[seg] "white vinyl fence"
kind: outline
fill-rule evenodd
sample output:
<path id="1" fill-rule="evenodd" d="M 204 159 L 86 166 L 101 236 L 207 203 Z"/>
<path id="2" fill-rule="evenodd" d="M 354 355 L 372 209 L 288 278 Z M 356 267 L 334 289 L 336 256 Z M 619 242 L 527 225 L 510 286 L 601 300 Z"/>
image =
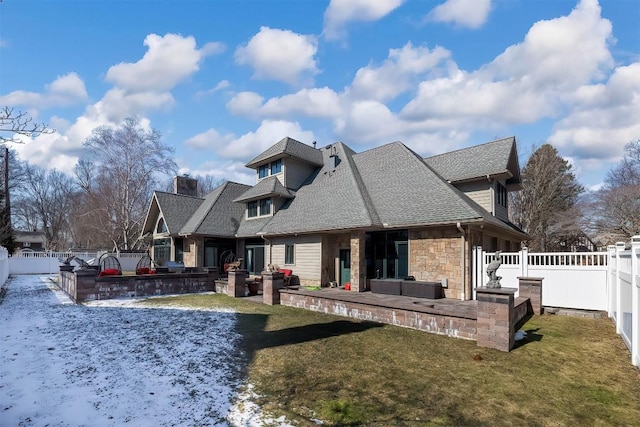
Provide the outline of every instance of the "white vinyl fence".
<path id="1" fill-rule="evenodd" d="M 542 304 L 548 307 L 557 307 L 588 310 L 608 311 L 607 300 L 608 252 L 531 253 L 525 248 L 519 252 L 500 254 L 502 264 L 496 273 L 502 277 L 500 284 L 504 287 L 518 288 L 518 277 L 538 277 L 543 278 Z M 480 246 L 473 249 L 473 265 L 472 282 L 475 296 L 475 288 L 487 285 L 489 278 L 486 273 L 486 267 L 495 257 L 495 253 L 484 252 Z"/>
<path id="2" fill-rule="evenodd" d="M 620 242 L 614 246 L 609 246 L 607 252 L 557 253 L 528 253 L 526 248 L 519 252 L 499 254 L 502 264 L 496 272 L 501 278 L 501 286 L 518 288 L 518 277 L 543 277 L 542 298 L 543 306 L 605 311 L 616 323 L 616 330 L 630 350 L 632 364 L 640 367 L 640 236 L 633 236 L 630 249 L 626 249 L 626 243 Z M 473 270 L 472 277 L 475 299 L 475 288 L 486 285 L 489 279 L 486 273 L 486 266 L 495 259 L 495 253 L 484 252 L 480 246 L 473 250 Z"/>
<path id="3" fill-rule="evenodd" d="M 610 266 L 609 282 L 610 286 L 608 312 L 609 316 L 616 321 L 616 332 L 620 335 L 631 352 L 632 364 L 640 367 L 640 236 L 633 236 L 630 249 L 626 249 L 623 241 L 614 246 L 609 246 Z"/>
<path id="4" fill-rule="evenodd" d="M 0 288 L 5 283 L 9 276 L 9 261 L 8 250 L 4 247 L 0 247 Z"/>
<path id="5" fill-rule="evenodd" d="M 78 257 L 91 264 L 97 264 L 99 257 L 106 252 L 55 252 L 47 251 L 45 252 L 22 252 L 10 257 L 8 261 L 9 267 L 9 274 L 54 274 L 59 273 L 60 259 L 64 260 L 73 255 Z M 123 271 L 135 271 L 137 263 L 144 253 L 120 253 L 115 255 L 118 259 Z"/>

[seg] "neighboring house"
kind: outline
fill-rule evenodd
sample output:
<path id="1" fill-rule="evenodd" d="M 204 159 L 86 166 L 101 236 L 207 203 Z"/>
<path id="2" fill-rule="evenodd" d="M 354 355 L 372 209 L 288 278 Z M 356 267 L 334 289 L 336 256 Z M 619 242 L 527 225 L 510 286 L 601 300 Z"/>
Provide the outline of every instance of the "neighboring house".
<path id="1" fill-rule="evenodd" d="M 292 270 L 302 284 L 320 285 L 335 281 L 343 284 L 350 281 L 352 291 L 367 290 L 368 279 L 414 277 L 418 280 L 447 281 L 446 297 L 468 299 L 471 295 L 471 255 L 473 246 L 482 246 L 487 250 L 518 250 L 528 236 L 508 221 L 507 194 L 520 189 L 520 174 L 515 138 L 508 138 L 424 159 L 399 141 L 359 153 L 340 142 L 318 149 L 290 138 L 284 138 L 245 165 L 256 171 L 256 184 L 252 186 L 227 182 L 203 199 L 185 195 L 154 192 L 143 233 L 153 233 L 155 259 L 181 260 L 188 266 L 221 266 L 220 255 L 230 250 L 246 260 L 244 266 L 251 274 L 258 274 L 270 263 Z"/>
<path id="2" fill-rule="evenodd" d="M 13 234 L 16 246 L 16 250 L 24 250 L 22 249 L 37 251 L 44 251 L 46 243 L 46 238 L 45 233 L 41 232 L 33 231 L 19 231 L 15 230 Z"/>

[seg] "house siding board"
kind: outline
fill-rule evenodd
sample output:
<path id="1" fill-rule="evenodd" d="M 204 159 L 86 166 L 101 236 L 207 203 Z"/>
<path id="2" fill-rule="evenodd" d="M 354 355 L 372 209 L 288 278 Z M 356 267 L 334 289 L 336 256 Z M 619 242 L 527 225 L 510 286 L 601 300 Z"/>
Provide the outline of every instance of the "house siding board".
<path id="1" fill-rule="evenodd" d="M 314 236 L 303 236 L 275 238 L 271 240 L 272 244 L 272 262 L 283 268 L 291 269 L 294 275 L 298 276 L 301 282 L 307 282 L 312 281 L 321 284 L 322 256 L 322 237 L 318 235 Z M 285 244 L 295 244 L 295 264 L 291 265 L 285 263 Z"/>
<path id="2" fill-rule="evenodd" d="M 464 193 L 468 197 L 489 212 L 493 212 L 492 205 L 492 201 L 490 184 L 488 180 L 484 179 L 483 181 L 458 184 L 454 186 Z"/>
<path id="3" fill-rule="evenodd" d="M 284 186 L 296 190 L 301 186 L 314 171 L 318 167 L 300 161 L 293 158 L 289 158 L 284 161 Z"/>

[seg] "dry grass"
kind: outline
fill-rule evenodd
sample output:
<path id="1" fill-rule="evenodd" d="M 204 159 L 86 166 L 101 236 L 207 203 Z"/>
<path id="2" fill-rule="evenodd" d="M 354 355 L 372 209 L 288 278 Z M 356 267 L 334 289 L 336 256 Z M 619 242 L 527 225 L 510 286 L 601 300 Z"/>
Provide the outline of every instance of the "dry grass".
<path id="1" fill-rule="evenodd" d="M 631 365 L 628 351 L 617 334 L 611 321 L 549 315 L 533 317 L 522 329 L 530 331 L 528 341 L 509 353 L 477 348 L 475 342 L 444 337 L 399 327 L 354 321 L 339 317 L 279 306 L 272 307 L 222 295 L 189 295 L 180 297 L 153 299 L 154 305 L 167 303 L 206 307 L 217 306 L 233 308 L 240 313 L 238 327 L 248 359 L 247 374 L 261 396 L 261 404 L 269 410 L 305 425 L 313 425 L 312 418 L 325 420 L 325 425 L 420 426 L 460 425 L 467 426 L 584 426 L 636 425 L 640 423 L 640 372 Z"/>

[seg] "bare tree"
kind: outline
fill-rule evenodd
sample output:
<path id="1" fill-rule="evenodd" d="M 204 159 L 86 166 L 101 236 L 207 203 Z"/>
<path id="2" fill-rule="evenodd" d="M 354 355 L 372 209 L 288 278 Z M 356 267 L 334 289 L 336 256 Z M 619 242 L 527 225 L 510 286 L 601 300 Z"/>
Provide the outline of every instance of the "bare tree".
<path id="1" fill-rule="evenodd" d="M 161 143 L 161 135 L 155 130 L 143 130 L 137 117 L 128 117 L 119 128 L 105 126 L 94 129 L 91 136 L 84 142 L 84 150 L 75 172 L 81 187 L 86 195 L 84 208 L 81 214 L 92 218 L 93 227 L 99 227 L 103 235 L 107 236 L 115 249 L 132 249 L 137 245 L 149 200 L 153 190 L 163 176 L 175 174 L 177 167 L 172 157 L 173 149 Z"/>
<path id="2" fill-rule="evenodd" d="M 627 240 L 634 235 L 640 234 L 640 139 L 629 143 L 625 146 L 623 159 L 606 174 L 603 188 L 595 194 L 593 206 L 595 214 L 595 227 L 605 243 L 612 244 L 618 241 Z"/>
<path id="3" fill-rule="evenodd" d="M 48 171 L 36 165 L 26 165 L 25 170 L 25 184 L 23 190 L 19 196 L 19 210 L 31 229 L 41 230 L 45 233 L 47 249 L 57 250 L 67 246 L 69 235 L 69 214 L 72 206 L 71 199 L 73 195 L 77 190 L 77 185 L 72 177 L 55 170 Z"/>
<path id="4" fill-rule="evenodd" d="M 531 156 L 522 171 L 522 191 L 516 193 L 512 199 L 513 221 L 531 236 L 528 246 L 533 251 L 551 251 L 566 250 L 571 247 L 574 239 L 581 234 L 580 215 L 576 203 L 580 194 L 585 190 L 577 181 L 572 171 L 572 165 L 559 156 L 557 150 L 549 144 L 543 144 Z"/>
<path id="5" fill-rule="evenodd" d="M 0 111 L 0 143 L 15 142 L 20 142 L 19 135 L 31 137 L 44 133 L 52 133 L 55 131 L 48 128 L 47 124 L 43 123 L 34 122 L 32 117 L 30 117 L 27 113 L 19 111 L 16 112 L 13 107 L 5 106 Z"/>

